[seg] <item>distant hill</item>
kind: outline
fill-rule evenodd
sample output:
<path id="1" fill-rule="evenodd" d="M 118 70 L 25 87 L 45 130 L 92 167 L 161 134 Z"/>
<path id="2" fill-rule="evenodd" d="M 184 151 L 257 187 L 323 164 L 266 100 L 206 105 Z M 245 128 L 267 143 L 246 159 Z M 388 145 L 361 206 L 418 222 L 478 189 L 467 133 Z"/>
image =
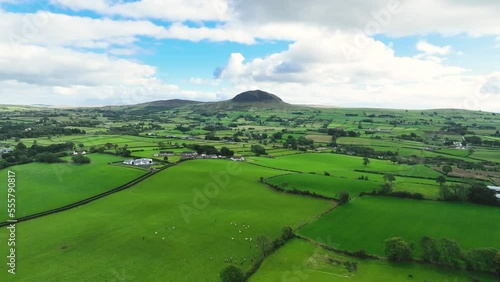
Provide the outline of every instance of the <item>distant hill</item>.
<path id="1" fill-rule="evenodd" d="M 197 104 L 203 104 L 203 102 L 187 100 L 177 99 L 172 99 L 168 100 L 161 100 L 132 105 L 118 106 L 111 106 L 103 107 L 103 109 L 108 109 L 122 111 L 128 111 L 132 113 L 142 112 L 143 113 L 152 112 L 150 113 L 156 112 L 160 112 L 166 110 L 170 110 Z"/>
<path id="2" fill-rule="evenodd" d="M 306 108 L 306 106 L 289 104 L 284 102 L 281 98 L 276 95 L 260 90 L 253 90 L 249 91 L 243 92 L 229 100 L 216 102 L 205 102 L 177 99 L 154 101 L 140 104 L 123 106 L 113 106 L 103 107 L 106 109 L 123 111 L 127 111 L 131 113 L 152 113 L 175 109 L 179 109 L 195 111 L 253 111 L 268 110 L 293 111 Z"/>
<path id="3" fill-rule="evenodd" d="M 232 102 L 241 103 L 256 103 L 260 102 L 264 103 L 271 102 L 278 102 L 284 103 L 282 99 L 275 95 L 261 90 L 252 90 L 254 91 L 249 91 L 241 93 L 236 96 L 232 99 L 231 100 Z"/>
<path id="4" fill-rule="evenodd" d="M 193 105 L 191 109 L 196 110 L 221 111 L 249 111 L 272 110 L 282 110 L 280 111 L 294 110 L 301 107 L 300 106 L 292 105 L 284 102 L 282 99 L 275 95 L 261 90 L 254 90 L 241 93 L 228 101 L 215 102 Z"/>
<path id="5" fill-rule="evenodd" d="M 177 99 L 172 99 L 170 100 L 162 100 L 145 103 L 137 105 L 138 106 L 142 106 L 145 108 L 156 108 L 171 109 L 188 105 L 197 104 L 203 103 L 203 102 L 187 100 Z"/>

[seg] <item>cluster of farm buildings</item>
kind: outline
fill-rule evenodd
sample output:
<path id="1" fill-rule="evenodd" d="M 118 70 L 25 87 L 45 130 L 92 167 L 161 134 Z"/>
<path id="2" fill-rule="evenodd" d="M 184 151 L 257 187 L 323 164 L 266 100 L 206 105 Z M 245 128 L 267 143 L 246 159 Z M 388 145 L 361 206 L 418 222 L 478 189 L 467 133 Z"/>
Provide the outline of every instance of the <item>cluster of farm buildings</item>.
<path id="1" fill-rule="evenodd" d="M 237 156 L 228 157 L 219 155 L 211 154 L 199 154 L 196 152 L 181 152 L 180 155 L 181 160 L 200 159 L 229 159 L 233 161 L 245 161 L 245 157 Z M 142 158 L 138 159 L 132 159 L 123 161 L 123 164 L 129 165 L 142 166 L 148 166 L 153 164 L 155 160 L 148 158 Z M 170 151 L 160 151 L 159 153 L 152 155 L 155 157 L 162 157 L 175 156 L 176 154 Z"/>

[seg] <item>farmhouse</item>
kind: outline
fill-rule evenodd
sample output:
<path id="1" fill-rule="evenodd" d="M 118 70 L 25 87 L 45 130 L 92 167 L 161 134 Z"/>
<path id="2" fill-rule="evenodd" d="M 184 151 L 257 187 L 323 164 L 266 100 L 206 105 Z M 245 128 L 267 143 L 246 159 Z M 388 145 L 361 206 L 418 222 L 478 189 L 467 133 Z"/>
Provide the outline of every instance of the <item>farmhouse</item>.
<path id="1" fill-rule="evenodd" d="M 129 165 L 142 166 L 149 165 L 153 164 L 153 160 L 152 159 L 142 158 L 141 159 L 129 160 L 127 160 L 123 161 L 123 164 Z"/>
<path id="2" fill-rule="evenodd" d="M 491 190 L 492 190 L 496 192 L 496 197 L 500 199 L 500 187 L 494 186 L 486 186 Z"/>
<path id="3" fill-rule="evenodd" d="M 192 159 L 198 156 L 199 155 L 195 152 L 182 152 L 181 155 L 181 159 Z"/>
<path id="4" fill-rule="evenodd" d="M 235 161 L 245 161 L 245 158 L 241 156 L 234 156 L 230 158 L 232 159 L 230 160 Z"/>
<path id="5" fill-rule="evenodd" d="M 170 151 L 161 151 L 158 153 L 153 155 L 156 157 L 160 157 L 161 155 L 161 157 L 170 156 L 174 156 L 175 154 L 174 152 Z"/>
<path id="6" fill-rule="evenodd" d="M 74 150 L 73 155 L 86 155 L 87 153 L 88 152 L 84 151 L 79 152 L 75 151 Z"/>
<path id="7" fill-rule="evenodd" d="M 10 153 L 14 150 L 11 148 L 0 148 L 0 154 L 9 153 Z"/>

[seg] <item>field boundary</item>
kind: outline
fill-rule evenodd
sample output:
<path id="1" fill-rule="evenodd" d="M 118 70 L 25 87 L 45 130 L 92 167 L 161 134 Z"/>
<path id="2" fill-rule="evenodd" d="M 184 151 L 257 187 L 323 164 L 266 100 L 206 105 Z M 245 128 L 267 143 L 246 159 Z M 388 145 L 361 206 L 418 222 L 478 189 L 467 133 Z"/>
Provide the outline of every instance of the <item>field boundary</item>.
<path id="1" fill-rule="evenodd" d="M 387 261 L 387 259 L 385 258 L 370 254 L 366 254 L 363 258 L 353 255 L 353 252 L 345 250 L 338 249 L 327 245 L 310 238 L 298 234 L 294 234 L 296 238 L 307 242 L 328 251 L 346 255 L 353 257 L 355 257 L 361 259 L 367 259 L 378 260 Z"/>

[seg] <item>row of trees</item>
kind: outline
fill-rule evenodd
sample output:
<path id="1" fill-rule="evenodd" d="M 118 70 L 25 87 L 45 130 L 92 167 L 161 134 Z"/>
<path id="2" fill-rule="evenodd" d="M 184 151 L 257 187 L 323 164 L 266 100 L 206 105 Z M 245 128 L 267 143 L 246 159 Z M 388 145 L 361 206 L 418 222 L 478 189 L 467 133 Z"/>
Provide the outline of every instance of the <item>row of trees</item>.
<path id="1" fill-rule="evenodd" d="M 422 252 L 421 259 L 426 262 L 456 269 L 461 269 L 464 265 L 467 270 L 476 271 L 483 271 L 500 275 L 500 252 L 493 248 L 477 248 L 463 251 L 456 241 L 445 238 L 435 239 L 427 236 L 423 236 L 420 241 L 420 245 Z M 412 254 L 415 248 L 415 244 L 406 242 L 403 238 L 399 237 L 385 239 L 385 254 L 390 261 L 401 262 L 413 260 Z"/>
<path id="2" fill-rule="evenodd" d="M 199 154 L 215 155 L 219 155 L 227 157 L 230 157 L 234 155 L 234 151 L 233 151 L 226 147 L 222 147 L 220 151 L 218 149 L 211 145 L 206 145 L 191 144 L 186 146 L 191 149 L 196 151 Z"/>
<path id="3" fill-rule="evenodd" d="M 445 181 L 444 177 L 439 176 L 436 181 L 441 184 L 439 190 L 440 199 L 446 201 L 467 201 L 478 204 L 495 206 L 500 204 L 500 200 L 496 197 L 496 193 L 494 190 L 488 189 L 486 185 L 480 183 L 466 184 L 459 184 L 445 185 Z"/>
<path id="4" fill-rule="evenodd" d="M 70 142 L 59 144 L 54 144 L 47 146 L 41 146 L 34 144 L 29 148 L 20 141 L 15 147 L 14 152 L 3 154 L 0 160 L 0 168 L 4 168 L 10 166 L 18 164 L 23 164 L 32 162 L 51 163 L 62 163 L 67 162 L 60 158 L 68 155 L 66 151 L 74 149 L 74 143 Z M 73 157 L 72 161 L 79 164 L 90 163 L 90 159 L 84 156 L 80 155 Z"/>

